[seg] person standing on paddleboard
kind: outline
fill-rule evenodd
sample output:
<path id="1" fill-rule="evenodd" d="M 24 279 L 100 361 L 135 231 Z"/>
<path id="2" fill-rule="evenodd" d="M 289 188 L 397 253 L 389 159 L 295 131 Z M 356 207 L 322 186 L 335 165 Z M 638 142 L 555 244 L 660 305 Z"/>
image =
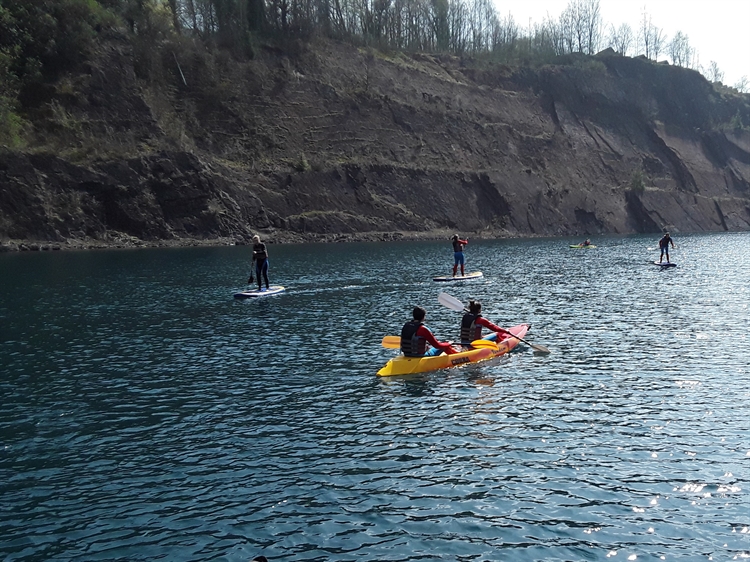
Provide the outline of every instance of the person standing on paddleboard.
<path id="1" fill-rule="evenodd" d="M 471 300 L 469 302 L 469 310 L 462 318 L 460 328 L 460 335 L 461 345 L 465 347 L 470 347 L 471 342 L 479 339 L 484 339 L 493 341 L 497 340 L 499 334 L 508 334 L 508 331 L 492 323 L 481 315 L 482 302 Z M 482 326 L 494 332 L 483 338 L 481 338 Z"/>
<path id="2" fill-rule="evenodd" d="M 405 323 L 402 329 L 400 347 L 404 356 L 409 357 L 436 356 L 443 352 L 447 354 L 458 353 L 452 347 L 449 342 L 439 342 L 428 327 L 423 324 L 424 319 L 426 315 L 426 311 L 420 307 L 413 308 L 413 320 Z M 433 349 L 427 350 L 427 344 L 431 345 Z"/>
<path id="3" fill-rule="evenodd" d="M 662 263 L 662 260 L 666 253 L 666 259 L 667 263 L 670 263 L 669 250 L 669 244 L 671 244 L 673 249 L 675 246 L 670 236 L 669 232 L 666 232 L 664 236 L 660 239 L 659 243 L 660 253 L 660 258 L 659 263 Z"/>
<path id="4" fill-rule="evenodd" d="M 261 242 L 259 235 L 256 235 L 252 237 L 254 241 L 252 262 L 255 262 L 255 267 L 258 286 L 258 292 L 263 291 L 261 283 L 261 275 L 262 273 L 265 283 L 265 290 L 269 290 L 268 267 L 269 269 L 268 258 L 268 252 L 265 244 Z"/>
<path id="5" fill-rule="evenodd" d="M 458 233 L 451 238 L 454 252 L 454 256 L 453 277 L 455 277 L 457 272 L 458 266 L 460 265 L 461 272 L 461 276 L 464 277 L 464 258 L 463 249 L 464 245 L 468 244 L 468 240 L 459 239 Z"/>

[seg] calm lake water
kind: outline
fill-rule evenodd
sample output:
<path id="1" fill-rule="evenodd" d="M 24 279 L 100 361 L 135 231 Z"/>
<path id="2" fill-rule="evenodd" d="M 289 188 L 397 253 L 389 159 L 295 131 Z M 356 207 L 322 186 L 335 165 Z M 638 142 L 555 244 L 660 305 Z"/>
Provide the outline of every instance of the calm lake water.
<path id="1" fill-rule="evenodd" d="M 594 238 L 597 249 L 573 250 L 568 239 L 473 241 L 466 248 L 467 271 L 483 270 L 485 277 L 470 284 L 436 284 L 431 277 L 451 271 L 450 242 L 270 246 L 272 283 L 287 286 L 288 293 L 255 301 L 235 301 L 232 293 L 247 287 L 249 247 L 17 254 L 0 256 L 0 558 L 7 561 L 88 560 L 248 560 L 262 553 L 271 561 L 736 560 L 750 558 L 750 313 L 750 234 L 676 235 L 675 269 L 654 267 L 656 236 Z M 374 374 L 395 352 L 379 346 L 384 334 L 397 334 L 416 303 L 428 309 L 427 322 L 440 339 L 456 339 L 460 315 L 438 305 L 441 289 L 461 299 L 480 298 L 486 317 L 504 326 L 531 321 L 529 340 L 552 349 L 549 356 L 536 355 L 527 347 L 490 362 L 411 377 L 381 378 Z"/>

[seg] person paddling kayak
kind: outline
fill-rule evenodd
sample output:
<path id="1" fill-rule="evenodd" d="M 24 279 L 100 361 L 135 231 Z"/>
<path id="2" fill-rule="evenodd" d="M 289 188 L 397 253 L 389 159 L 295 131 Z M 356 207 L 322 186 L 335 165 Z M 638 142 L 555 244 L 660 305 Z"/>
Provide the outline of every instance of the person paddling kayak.
<path id="1" fill-rule="evenodd" d="M 460 328 L 460 335 L 461 345 L 465 347 L 470 347 L 470 342 L 481 339 L 496 341 L 499 334 L 507 334 L 508 331 L 492 323 L 481 315 L 482 306 L 480 301 L 469 300 L 469 310 L 462 318 Z M 482 338 L 482 326 L 494 332 Z"/>
<path id="2" fill-rule="evenodd" d="M 269 269 L 268 256 L 268 252 L 265 244 L 261 242 L 259 235 L 256 235 L 252 237 L 254 241 L 253 250 L 253 254 L 251 263 L 255 262 L 255 267 L 258 286 L 258 292 L 263 291 L 261 276 L 262 274 L 265 282 L 265 290 L 269 290 L 268 267 Z"/>
<path id="3" fill-rule="evenodd" d="M 465 275 L 464 270 L 464 266 L 465 262 L 464 258 L 463 249 L 464 245 L 468 244 L 468 240 L 463 240 L 459 238 L 458 234 L 456 234 L 451 238 L 454 252 L 454 256 L 453 277 L 455 277 L 457 272 L 458 266 L 460 265 L 461 274 L 462 278 Z"/>
<path id="4" fill-rule="evenodd" d="M 422 324 L 427 312 L 422 307 L 414 307 L 413 312 L 413 319 L 405 323 L 401 332 L 401 350 L 405 357 L 417 357 L 438 355 L 443 352 L 447 354 L 453 354 L 458 352 L 452 348 L 450 342 L 439 342 L 428 327 Z M 433 349 L 427 350 L 427 344 L 431 345 Z"/>
<path id="5" fill-rule="evenodd" d="M 667 263 L 670 263 L 669 250 L 669 245 L 670 243 L 673 249 L 675 246 L 670 236 L 669 232 L 666 232 L 664 236 L 660 239 L 659 243 L 660 253 L 660 258 L 659 263 L 662 263 L 662 259 L 666 254 L 666 259 Z"/>

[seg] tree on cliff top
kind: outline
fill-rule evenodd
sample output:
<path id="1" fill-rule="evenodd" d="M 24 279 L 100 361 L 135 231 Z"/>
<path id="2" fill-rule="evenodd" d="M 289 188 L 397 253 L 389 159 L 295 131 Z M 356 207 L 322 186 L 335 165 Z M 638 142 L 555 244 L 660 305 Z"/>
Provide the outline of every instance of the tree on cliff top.
<path id="1" fill-rule="evenodd" d="M 23 121 L 18 114 L 20 102 L 34 96 L 22 96 L 23 92 L 30 92 L 42 81 L 54 78 L 60 73 L 85 59 L 98 32 L 104 27 L 114 22 L 112 15 L 94 0 L 26 0 L 22 2 L 11 0 L 0 0 L 0 143 L 13 146 L 19 144 Z"/>
<path id="2" fill-rule="evenodd" d="M 537 64 L 554 62 L 557 56 L 578 52 L 591 55 L 601 49 L 603 24 L 598 0 L 570 0 L 559 18 L 547 20 L 524 33 L 511 14 L 500 19 L 491 0 L 0 0 L 0 124 L 7 135 L 11 128 L 18 134 L 19 96 L 27 105 L 41 101 L 32 96 L 33 85 L 56 77 L 59 73 L 86 59 L 99 33 L 116 27 L 132 37 L 138 76 L 147 77 L 159 69 L 159 51 L 179 34 L 209 46 L 225 49 L 237 58 L 252 57 L 259 42 L 266 41 L 287 50 L 292 38 L 306 38 L 319 34 L 377 48 L 491 56 L 493 60 L 509 64 Z M 656 59 L 664 48 L 664 34 L 644 11 L 637 38 L 647 58 Z M 610 43 L 620 54 L 627 54 L 634 39 L 632 31 L 626 25 L 611 29 Z M 679 34 L 670 45 L 672 59 L 676 64 L 689 66 L 691 51 L 686 37 Z M 715 81 L 718 73 L 709 68 L 709 78 Z"/>

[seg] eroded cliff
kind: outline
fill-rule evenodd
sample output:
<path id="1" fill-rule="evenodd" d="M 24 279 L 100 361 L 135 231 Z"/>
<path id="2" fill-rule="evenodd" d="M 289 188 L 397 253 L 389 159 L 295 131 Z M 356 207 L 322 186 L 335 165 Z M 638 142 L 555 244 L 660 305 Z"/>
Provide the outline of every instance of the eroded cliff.
<path id="1" fill-rule="evenodd" d="M 513 236 L 678 231 L 750 230 L 750 134 L 746 128 L 728 126 L 733 117 L 750 124 L 749 96 L 720 94 L 697 72 L 607 53 L 594 57 L 569 57 L 556 65 L 519 69 L 442 56 L 385 54 L 332 42 L 292 45 L 284 50 L 265 48 L 252 61 L 235 61 L 223 52 L 211 53 L 190 44 L 183 49 L 165 48 L 143 62 L 125 38 L 114 36 L 101 46 L 94 61 L 45 90 L 28 93 L 28 113 L 33 129 L 27 150 L 0 150 L 0 237 L 5 247 L 127 245 L 188 242 L 196 240 L 245 242 L 257 231 L 270 240 L 377 239 L 455 231 L 476 236 Z"/>

